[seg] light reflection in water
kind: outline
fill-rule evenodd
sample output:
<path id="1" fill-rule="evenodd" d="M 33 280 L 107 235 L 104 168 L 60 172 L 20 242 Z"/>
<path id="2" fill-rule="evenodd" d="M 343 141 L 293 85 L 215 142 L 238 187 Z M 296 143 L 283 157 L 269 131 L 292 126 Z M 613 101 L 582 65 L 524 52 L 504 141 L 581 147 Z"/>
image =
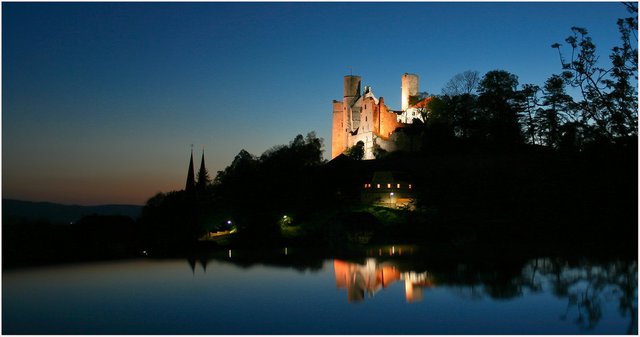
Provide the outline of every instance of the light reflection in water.
<path id="1" fill-rule="evenodd" d="M 379 264 L 374 258 L 367 258 L 365 265 L 334 259 L 334 267 L 336 283 L 337 288 L 347 288 L 347 297 L 349 302 L 359 302 L 365 300 L 365 294 L 371 297 L 381 290 L 396 282 L 404 281 L 405 287 L 405 298 L 407 303 L 419 301 L 423 300 L 423 288 L 431 288 L 435 286 L 432 276 L 427 272 L 418 273 L 411 271 L 402 273 L 394 263 L 387 262 Z"/>
<path id="2" fill-rule="evenodd" d="M 179 260 L 158 260 L 150 259 L 9 271 L 3 274 L 3 333 L 117 334 L 216 334 L 260 333 L 359 334 L 512 334 L 637 333 L 637 261 L 592 262 L 557 259 L 519 260 L 513 263 L 469 262 L 465 264 L 434 263 L 423 256 L 412 256 L 411 247 L 395 245 L 371 248 L 365 253 L 368 257 L 356 262 L 343 259 L 326 260 L 319 256 L 303 256 L 300 249 L 278 249 L 272 254 L 237 250 Z M 373 319 L 361 319 L 363 311 Z M 170 314 L 174 319 L 157 319 Z M 386 256 L 389 249 L 397 255 Z"/>

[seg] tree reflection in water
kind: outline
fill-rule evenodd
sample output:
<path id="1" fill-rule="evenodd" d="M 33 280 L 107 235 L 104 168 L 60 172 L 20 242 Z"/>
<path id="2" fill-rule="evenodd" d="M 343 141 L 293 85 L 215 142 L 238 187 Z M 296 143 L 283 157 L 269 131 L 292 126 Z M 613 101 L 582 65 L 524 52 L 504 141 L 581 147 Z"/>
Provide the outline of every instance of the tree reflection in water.
<path id="1" fill-rule="evenodd" d="M 510 267 L 500 270 L 482 270 L 459 264 L 454 270 L 441 270 L 435 269 L 431 271 L 406 269 L 406 264 L 402 265 L 389 261 L 378 262 L 375 258 L 369 258 L 363 263 L 348 262 L 341 260 L 334 260 L 336 286 L 341 289 L 347 288 L 347 302 L 359 302 L 365 300 L 365 295 L 371 297 L 395 282 L 405 281 L 405 297 L 407 302 L 421 301 L 423 297 L 423 289 L 438 286 L 447 286 L 463 297 L 474 300 L 489 297 L 494 300 L 501 300 L 519 297 L 525 294 L 538 293 L 550 290 L 555 297 L 567 299 L 567 310 L 559 316 L 561 320 L 573 320 L 582 330 L 590 330 L 596 327 L 603 315 L 602 304 L 616 299 L 619 303 L 618 309 L 621 316 L 630 318 L 627 334 L 637 334 L 637 263 L 620 261 L 600 264 L 584 261 L 574 263 L 561 259 L 534 259 L 526 263 L 518 272 Z"/>
<path id="2" fill-rule="evenodd" d="M 394 249 L 385 254 L 383 249 L 373 251 L 366 259 L 358 258 L 333 259 L 336 288 L 347 290 L 347 302 L 356 303 L 374 296 L 396 282 L 404 282 L 406 303 L 422 301 L 425 296 L 424 290 L 435 287 L 446 287 L 460 297 L 471 300 L 480 300 L 486 298 L 496 301 L 511 299 L 538 293 L 548 293 L 567 302 L 566 311 L 558 313 L 559 319 L 573 322 L 581 329 L 587 331 L 594 329 L 603 317 L 603 305 L 617 300 L 619 315 L 629 318 L 628 334 L 638 334 L 637 307 L 637 261 L 625 260 L 604 261 L 572 260 L 561 258 L 543 258 L 490 262 L 477 260 L 471 263 L 445 262 L 427 258 L 405 248 L 401 257 Z M 320 272 L 326 259 L 321 255 L 296 254 L 289 250 L 287 254 L 234 254 L 232 259 L 226 256 L 213 258 L 236 264 L 244 268 L 257 264 L 289 267 L 299 271 Z M 205 268 L 207 259 L 199 258 L 198 262 Z M 189 259 L 190 268 L 195 268 L 196 259 Z"/>

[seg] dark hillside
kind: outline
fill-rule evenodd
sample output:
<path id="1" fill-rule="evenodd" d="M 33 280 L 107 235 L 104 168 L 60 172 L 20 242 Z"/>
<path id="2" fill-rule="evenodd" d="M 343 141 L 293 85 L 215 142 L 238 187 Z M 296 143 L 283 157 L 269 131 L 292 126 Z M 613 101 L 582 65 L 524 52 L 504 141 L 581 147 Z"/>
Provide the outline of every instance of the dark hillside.
<path id="1" fill-rule="evenodd" d="M 93 206 L 65 205 L 47 202 L 37 202 L 23 201 L 11 199 L 2 199 L 3 224 L 8 224 L 40 221 L 44 221 L 53 224 L 67 224 L 78 221 L 82 217 L 88 215 L 122 215 L 136 219 L 141 215 L 142 206 L 132 205 L 103 205 Z"/>

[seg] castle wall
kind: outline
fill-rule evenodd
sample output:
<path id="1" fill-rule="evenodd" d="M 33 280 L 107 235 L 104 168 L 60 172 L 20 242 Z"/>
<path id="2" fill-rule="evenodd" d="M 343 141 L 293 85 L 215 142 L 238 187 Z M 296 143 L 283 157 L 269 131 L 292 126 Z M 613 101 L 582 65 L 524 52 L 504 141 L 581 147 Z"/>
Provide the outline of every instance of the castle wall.
<path id="1" fill-rule="evenodd" d="M 349 146 L 355 145 L 358 141 L 362 141 L 364 144 L 364 155 L 363 159 L 375 159 L 373 154 L 373 150 L 374 138 L 375 136 L 373 132 L 360 132 L 355 135 L 349 135 Z"/>
<path id="2" fill-rule="evenodd" d="M 343 107 L 343 103 L 339 101 L 333 100 L 332 127 L 332 141 L 331 154 L 332 158 L 334 158 L 342 153 L 346 149 L 347 139 L 347 134 L 345 131 Z"/>
<path id="3" fill-rule="evenodd" d="M 397 121 L 401 123 L 408 124 L 412 124 L 414 119 L 418 119 L 424 122 L 424 120 L 421 113 L 420 113 L 419 109 L 412 107 L 407 109 L 403 114 L 397 115 Z"/>
<path id="4" fill-rule="evenodd" d="M 374 112 L 377 108 L 377 105 L 372 97 L 368 97 L 363 99 L 362 106 L 361 119 L 360 124 L 361 122 L 361 130 L 364 132 L 374 132 L 374 117 L 373 119 Z"/>
<path id="5" fill-rule="evenodd" d="M 379 118 L 380 122 L 379 131 L 379 135 L 386 140 L 397 127 L 401 126 L 397 119 L 397 115 L 393 112 L 388 110 L 387 106 L 384 104 L 384 100 L 381 96 L 379 103 Z"/>

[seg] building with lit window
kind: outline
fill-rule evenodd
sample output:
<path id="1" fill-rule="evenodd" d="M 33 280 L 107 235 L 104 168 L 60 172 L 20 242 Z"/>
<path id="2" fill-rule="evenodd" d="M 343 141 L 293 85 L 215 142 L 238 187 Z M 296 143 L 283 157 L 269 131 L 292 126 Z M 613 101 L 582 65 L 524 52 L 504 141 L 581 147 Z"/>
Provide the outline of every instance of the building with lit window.
<path id="1" fill-rule="evenodd" d="M 362 184 L 361 201 L 365 203 L 395 208 L 411 208 L 415 199 L 413 182 L 408 174 L 402 172 L 386 171 L 375 171 L 370 179 Z"/>

